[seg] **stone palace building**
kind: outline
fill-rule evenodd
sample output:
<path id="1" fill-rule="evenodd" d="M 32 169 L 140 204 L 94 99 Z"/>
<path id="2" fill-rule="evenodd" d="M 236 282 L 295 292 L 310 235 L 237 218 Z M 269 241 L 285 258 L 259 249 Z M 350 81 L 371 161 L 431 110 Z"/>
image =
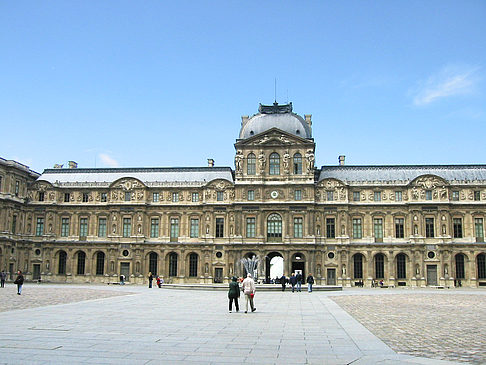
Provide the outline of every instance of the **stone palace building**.
<path id="1" fill-rule="evenodd" d="M 272 260 L 283 260 L 283 273 L 287 276 L 297 270 L 313 274 L 318 284 L 353 286 L 383 280 L 386 286 L 463 286 L 474 287 L 486 285 L 486 245 L 484 241 L 486 210 L 486 165 L 354 166 L 345 165 L 343 155 L 336 166 L 315 167 L 311 115 L 300 116 L 292 112 L 292 104 L 274 105 L 260 105 L 258 114 L 242 117 L 240 134 L 235 144 L 235 168 L 215 167 L 212 159 L 207 167 L 167 168 L 78 168 L 74 162 L 67 168 L 57 166 L 40 174 L 15 161 L 0 159 L 0 268 L 12 275 L 20 268 L 28 279 L 56 282 L 115 282 L 121 273 L 132 283 L 146 282 L 147 273 L 151 272 L 173 283 L 202 283 L 225 282 L 232 276 L 245 274 L 241 259 L 254 256 L 260 257 L 259 279 L 269 279 Z"/>

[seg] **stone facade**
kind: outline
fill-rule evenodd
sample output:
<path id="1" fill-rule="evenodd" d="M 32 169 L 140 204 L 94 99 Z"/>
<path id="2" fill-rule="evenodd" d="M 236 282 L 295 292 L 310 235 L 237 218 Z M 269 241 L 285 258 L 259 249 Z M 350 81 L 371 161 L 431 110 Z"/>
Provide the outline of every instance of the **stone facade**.
<path id="1" fill-rule="evenodd" d="M 244 276 L 244 269 L 240 259 L 257 255 L 261 260 L 258 277 L 268 279 L 272 257 L 282 256 L 286 276 L 296 270 L 313 274 L 318 284 L 353 286 L 362 283 L 367 287 L 381 280 L 388 286 L 475 286 L 486 285 L 484 222 L 486 215 L 486 165 L 416 166 L 334 166 L 315 167 L 311 115 L 301 117 L 292 112 L 292 105 L 260 106 L 259 114 L 242 117 L 242 129 L 235 145 L 235 170 L 228 167 L 104 169 L 61 168 L 47 169 L 41 175 L 16 162 L 0 159 L 0 268 L 10 272 L 22 269 L 27 279 L 60 282 L 115 282 L 122 273 L 131 282 L 144 283 L 148 272 L 152 272 L 173 283 L 202 283 L 225 282 L 233 275 Z"/>

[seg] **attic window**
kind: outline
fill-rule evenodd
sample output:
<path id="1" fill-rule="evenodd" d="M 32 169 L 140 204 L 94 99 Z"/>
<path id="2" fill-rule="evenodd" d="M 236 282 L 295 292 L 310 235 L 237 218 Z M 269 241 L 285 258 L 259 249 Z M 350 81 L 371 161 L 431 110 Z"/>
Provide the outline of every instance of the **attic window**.
<path id="1" fill-rule="evenodd" d="M 254 131 L 252 131 L 254 130 L 250 131 L 250 135 L 254 135 Z"/>
<path id="2" fill-rule="evenodd" d="M 300 134 L 300 130 L 296 130 L 296 134 L 300 135 L 298 134 Z"/>

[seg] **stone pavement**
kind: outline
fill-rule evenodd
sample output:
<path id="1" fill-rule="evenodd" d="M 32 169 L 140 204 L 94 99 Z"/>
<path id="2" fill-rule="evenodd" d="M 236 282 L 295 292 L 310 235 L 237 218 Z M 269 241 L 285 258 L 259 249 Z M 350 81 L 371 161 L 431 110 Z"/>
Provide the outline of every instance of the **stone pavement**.
<path id="1" fill-rule="evenodd" d="M 17 296 L 13 285 L 0 290 L 0 301 L 27 300 L 31 297 L 45 297 L 44 293 L 53 298 L 67 296 L 76 299 L 70 290 L 112 292 L 114 296 L 64 304 L 47 305 L 26 309 L 10 310 L 0 313 L 0 363 L 9 364 L 196 364 L 352 364 L 446 364 L 451 362 L 399 354 L 393 350 L 342 309 L 332 299 L 372 293 L 368 291 L 346 290 L 340 293 L 317 292 L 313 293 L 257 292 L 255 299 L 257 309 L 255 313 L 228 313 L 226 292 L 154 289 L 138 286 L 109 287 L 105 286 L 45 285 L 26 284 L 22 296 Z"/>

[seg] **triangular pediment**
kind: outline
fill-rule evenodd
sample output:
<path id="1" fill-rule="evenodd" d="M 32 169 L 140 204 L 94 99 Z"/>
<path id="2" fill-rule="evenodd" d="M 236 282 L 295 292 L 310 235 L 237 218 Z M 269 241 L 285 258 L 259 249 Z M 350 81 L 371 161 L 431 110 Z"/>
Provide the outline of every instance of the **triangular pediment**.
<path id="1" fill-rule="evenodd" d="M 238 140 L 234 146 L 274 146 L 297 145 L 312 145 L 314 140 L 300 137 L 287 132 L 281 130 L 277 128 L 273 128 L 271 129 L 251 137 L 244 140 Z"/>

